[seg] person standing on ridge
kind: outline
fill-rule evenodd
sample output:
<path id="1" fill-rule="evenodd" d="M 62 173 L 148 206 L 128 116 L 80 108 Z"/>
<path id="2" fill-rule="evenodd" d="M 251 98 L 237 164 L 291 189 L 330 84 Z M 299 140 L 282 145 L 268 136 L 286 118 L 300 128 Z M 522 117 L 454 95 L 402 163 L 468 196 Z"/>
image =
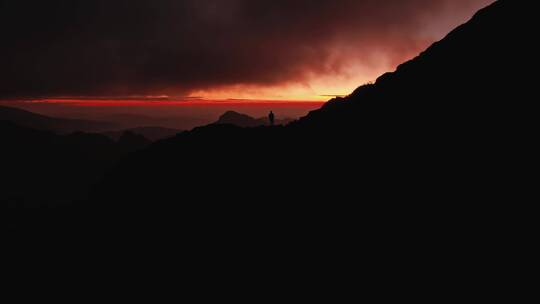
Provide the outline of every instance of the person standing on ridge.
<path id="1" fill-rule="evenodd" d="M 270 125 L 273 126 L 274 126 L 275 120 L 275 116 L 273 112 L 274 111 L 271 111 L 268 117 L 269 119 Z"/>

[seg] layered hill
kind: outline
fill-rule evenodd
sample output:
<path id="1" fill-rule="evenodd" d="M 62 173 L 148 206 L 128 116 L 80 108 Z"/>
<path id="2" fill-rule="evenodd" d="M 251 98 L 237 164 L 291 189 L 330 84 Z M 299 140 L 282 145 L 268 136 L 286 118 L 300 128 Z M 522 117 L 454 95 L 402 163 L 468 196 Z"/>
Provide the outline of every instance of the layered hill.
<path id="1" fill-rule="evenodd" d="M 118 160 L 127 156 L 132 152 L 146 147 L 150 143 L 140 136 L 127 132 L 117 142 L 103 135 L 79 132 L 72 133 L 68 135 L 61 135 L 51 132 L 23 127 L 7 121 L 0 121 L 0 155 L 2 160 L 1 173 L 0 208 L 42 208 L 76 205 L 87 200 L 91 187 L 102 178 L 107 169 L 111 168 Z"/>
<path id="2" fill-rule="evenodd" d="M 114 129 L 115 125 L 111 123 L 85 120 L 57 118 L 47 116 L 34 113 L 24 110 L 10 107 L 0 106 L 0 121 L 8 121 L 24 127 L 41 130 L 51 131 L 57 133 L 68 133 L 80 131 L 81 132 L 99 132 Z"/>

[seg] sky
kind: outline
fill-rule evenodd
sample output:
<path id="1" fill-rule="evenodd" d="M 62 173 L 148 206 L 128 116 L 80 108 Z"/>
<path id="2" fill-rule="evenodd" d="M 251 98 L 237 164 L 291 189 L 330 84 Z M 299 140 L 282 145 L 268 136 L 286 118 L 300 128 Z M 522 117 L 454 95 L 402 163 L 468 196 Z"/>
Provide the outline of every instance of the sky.
<path id="1" fill-rule="evenodd" d="M 310 109 L 318 102 L 350 93 L 358 86 L 374 80 L 385 72 L 394 70 L 399 64 L 416 56 L 433 42 L 441 39 L 452 29 L 471 18 L 475 11 L 493 2 L 492 0 L 183 0 L 0 0 L 0 36 L 2 40 L 0 51 L 0 101 L 41 102 L 55 105 L 95 107 L 137 107 L 143 101 L 154 106 L 186 103 L 210 106 L 215 104 L 249 102 L 310 102 Z"/>

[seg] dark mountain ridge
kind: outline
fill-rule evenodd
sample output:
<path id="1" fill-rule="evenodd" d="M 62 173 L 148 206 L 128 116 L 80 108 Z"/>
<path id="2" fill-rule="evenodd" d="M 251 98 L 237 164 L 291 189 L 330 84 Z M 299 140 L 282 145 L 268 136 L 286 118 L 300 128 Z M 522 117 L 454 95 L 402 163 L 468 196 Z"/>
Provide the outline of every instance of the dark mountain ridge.
<path id="1" fill-rule="evenodd" d="M 365 121 L 398 119 L 408 126 L 415 120 L 439 124 L 448 123 L 455 126 L 456 121 L 452 118 L 481 121 L 489 118 L 486 113 L 502 113 L 516 109 L 515 103 L 527 103 L 526 95 L 525 79 L 516 79 L 527 73 L 533 48 L 528 42 L 536 31 L 531 27 L 527 3 L 522 1 L 498 1 L 490 6 L 479 11 L 470 21 L 454 30 L 443 39 L 435 43 L 417 57 L 399 66 L 395 72 L 385 74 L 378 78 L 375 84 L 362 86 L 346 98 L 339 98 L 330 102 L 320 110 L 315 111 L 302 120 L 304 124 L 322 124 L 326 122 L 350 124 Z M 338 121 L 334 116 L 343 116 Z"/>
<path id="2" fill-rule="evenodd" d="M 135 151 L 146 147 L 150 143 L 145 139 L 134 134 L 126 133 L 117 143 L 104 135 L 80 132 L 72 133 L 68 135 L 59 135 L 52 132 L 23 127 L 7 121 L 0 121 L 0 137 L 2 141 L 2 148 L 0 152 L 2 160 L 1 173 L 0 207 L 19 208 L 30 208 L 75 207 L 88 199 L 90 188 L 102 178 L 107 169 L 111 168 L 118 160 Z"/>

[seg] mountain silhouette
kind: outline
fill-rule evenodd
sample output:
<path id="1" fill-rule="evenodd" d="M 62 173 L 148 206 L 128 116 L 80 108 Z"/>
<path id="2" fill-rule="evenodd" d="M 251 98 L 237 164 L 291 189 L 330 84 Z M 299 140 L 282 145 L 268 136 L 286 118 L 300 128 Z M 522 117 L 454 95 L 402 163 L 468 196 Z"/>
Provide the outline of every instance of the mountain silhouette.
<path id="1" fill-rule="evenodd" d="M 270 124 L 267 118 L 259 118 L 257 119 L 245 114 L 243 114 L 233 111 L 228 111 L 221 116 L 214 124 L 221 125 L 231 125 L 241 127 L 254 127 L 267 126 Z M 289 123 L 294 120 L 288 119 L 276 119 L 276 125 L 285 125 Z"/>
<path id="2" fill-rule="evenodd" d="M 18 125 L 25 127 L 41 130 L 51 131 L 57 133 L 68 133 L 80 131 L 83 132 L 99 132 L 116 128 L 114 124 L 107 122 L 103 122 L 84 120 L 57 118 L 47 116 L 34 113 L 24 110 L 10 107 L 0 106 L 0 120 L 5 121 L 9 121 Z"/>
<path id="3" fill-rule="evenodd" d="M 521 37 L 533 37 L 535 30 L 524 23 L 528 3 L 519 1 L 498 1 L 479 12 L 467 23 L 459 27 L 414 59 L 399 66 L 395 72 L 383 75 L 375 83 L 362 86 L 346 98 L 335 98 L 322 108 L 285 127 L 269 128 L 241 128 L 229 125 L 213 125 L 180 134 L 174 138 L 156 143 L 130 160 L 122 163 L 102 182 L 94 194 L 95 202 L 114 201 L 119 208 L 131 209 L 159 207 L 176 208 L 191 215 L 211 207 L 217 217 L 254 211 L 259 224 L 273 216 L 282 217 L 285 213 L 299 216 L 303 212 L 340 212 L 360 208 L 366 211 L 383 206 L 380 202 L 386 200 L 395 202 L 414 198 L 417 203 L 428 203 L 434 196 L 445 202 L 464 197 L 473 198 L 469 191 L 485 192 L 494 191 L 493 186 L 506 179 L 501 174 L 509 167 L 502 162 L 511 150 L 523 148 L 532 109 L 522 81 L 510 75 L 525 75 L 531 57 L 527 56 L 528 46 Z M 253 122 L 244 116 L 228 113 L 231 118 Z M 197 197 L 194 201 L 186 201 L 185 197 Z"/>
<path id="4" fill-rule="evenodd" d="M 321 109 L 313 112 L 301 121 L 300 124 L 314 126 L 319 125 L 334 127 L 342 126 L 348 129 L 361 129 L 358 123 L 392 128 L 397 131 L 432 132 L 467 130 L 473 130 L 489 122 L 490 127 L 500 127 L 502 122 L 496 115 L 504 114 L 505 119 L 513 118 L 513 114 L 523 115 L 524 106 L 528 105 L 523 81 L 515 80 L 516 75 L 525 75 L 530 58 L 529 37 L 536 33 L 526 21 L 530 19 L 526 2 L 520 1 L 498 1 L 490 6 L 480 11 L 467 23 L 454 30 L 442 40 L 435 43 L 416 58 L 399 66 L 395 72 L 383 74 L 374 84 L 363 85 L 346 98 L 336 98 Z"/>
<path id="5" fill-rule="evenodd" d="M 521 170 L 530 164 L 534 115 L 531 80 L 526 77 L 532 60 L 532 41 L 537 31 L 528 23 L 534 8 L 532 2 L 500 0 L 480 11 L 468 22 L 412 60 L 403 64 L 394 72 L 383 75 L 374 83 L 361 86 L 347 97 L 334 99 L 323 107 L 286 126 L 268 127 L 264 126 L 240 127 L 232 123 L 214 124 L 178 134 L 174 137 L 159 141 L 124 158 L 112 167 L 93 189 L 86 206 L 92 206 L 89 219 L 102 218 L 99 224 L 108 229 L 127 229 L 135 235 L 149 234 L 170 241 L 169 236 L 179 232 L 200 240 L 229 239 L 222 245 L 249 244 L 258 240 L 278 240 L 293 247 L 300 243 L 355 243 L 359 229 L 377 235 L 385 234 L 383 241 L 400 232 L 399 228 L 422 221 L 417 231 L 434 231 L 443 224 L 455 228 L 454 218 L 464 215 L 479 218 L 500 199 L 516 200 L 524 193 L 515 184 L 528 185 Z M 250 117 L 230 112 L 222 121 L 254 123 Z"/>

